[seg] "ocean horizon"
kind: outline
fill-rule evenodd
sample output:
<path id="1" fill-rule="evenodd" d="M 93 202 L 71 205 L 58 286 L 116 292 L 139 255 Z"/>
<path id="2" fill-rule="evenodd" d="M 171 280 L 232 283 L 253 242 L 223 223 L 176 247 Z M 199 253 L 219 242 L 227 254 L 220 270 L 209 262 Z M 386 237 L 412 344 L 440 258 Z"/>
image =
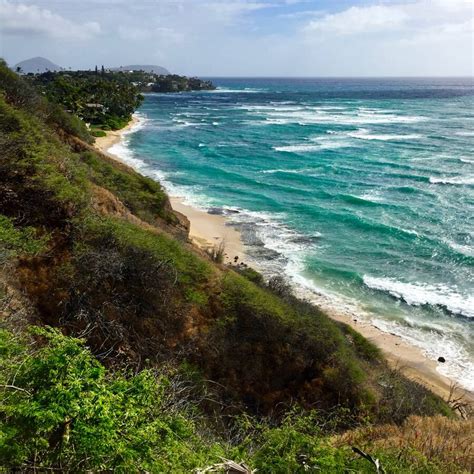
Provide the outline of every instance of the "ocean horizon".
<path id="1" fill-rule="evenodd" d="M 250 260 L 268 277 L 283 274 L 301 295 L 321 305 L 324 309 L 363 319 L 423 350 L 429 359 L 446 358 L 437 369 L 469 390 L 474 390 L 474 151 L 474 85 L 473 78 L 213 78 L 217 91 L 147 95 L 137 114 L 141 120 L 111 151 L 140 171 L 160 181 L 171 195 L 183 197 L 188 204 L 225 216 L 229 224 L 239 229 Z"/>

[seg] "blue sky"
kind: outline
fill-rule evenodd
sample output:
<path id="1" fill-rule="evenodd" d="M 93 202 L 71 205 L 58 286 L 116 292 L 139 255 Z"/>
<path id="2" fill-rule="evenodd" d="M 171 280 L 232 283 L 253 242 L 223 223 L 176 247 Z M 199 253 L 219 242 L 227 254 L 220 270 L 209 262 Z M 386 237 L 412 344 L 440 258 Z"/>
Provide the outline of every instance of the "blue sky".
<path id="1" fill-rule="evenodd" d="M 82 0 L 0 0 L 0 54 L 11 64 L 33 56 L 44 56 L 65 67 L 93 68 L 95 64 L 113 66 L 134 63 L 162 65 L 177 73 L 201 75 L 276 76 L 380 76 L 473 75 L 474 0 Z"/>

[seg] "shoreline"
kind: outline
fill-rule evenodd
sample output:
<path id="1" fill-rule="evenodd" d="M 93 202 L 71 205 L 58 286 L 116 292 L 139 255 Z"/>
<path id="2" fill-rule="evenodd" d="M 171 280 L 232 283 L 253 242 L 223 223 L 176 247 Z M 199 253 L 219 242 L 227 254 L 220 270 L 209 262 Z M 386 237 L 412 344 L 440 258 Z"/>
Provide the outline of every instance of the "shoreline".
<path id="1" fill-rule="evenodd" d="M 190 222 L 190 226 L 189 237 L 192 243 L 202 250 L 206 252 L 218 247 L 222 244 L 224 247 L 223 263 L 234 263 L 235 257 L 238 257 L 238 262 L 245 262 L 246 256 L 243 243 L 241 239 L 240 232 L 234 227 L 228 226 L 226 218 L 220 215 L 211 214 L 203 210 L 188 205 L 183 197 L 168 195 L 170 200 L 171 205 L 174 210 L 186 216 Z M 127 126 L 117 131 L 107 131 L 106 137 L 97 137 L 94 146 L 111 158 L 115 160 L 122 161 L 119 157 L 109 152 L 110 148 L 121 141 L 124 134 L 129 131 L 141 121 L 134 115 Z"/>
<path id="2" fill-rule="evenodd" d="M 352 317 L 331 311 L 325 310 L 326 315 L 334 320 L 346 324 L 358 332 L 380 349 L 391 367 L 397 369 L 410 379 L 420 383 L 445 400 L 462 397 L 464 401 L 474 404 L 474 393 L 462 388 L 454 381 L 435 370 L 439 364 L 426 356 L 421 349 L 404 341 L 400 336 L 383 331 L 362 318 Z M 240 232 L 233 227 L 228 225 L 228 221 L 225 216 L 212 214 L 187 204 L 182 196 L 169 196 L 171 204 L 173 209 L 185 215 L 190 220 L 190 241 L 203 251 L 218 247 L 223 241 L 225 248 L 224 263 L 233 264 L 234 258 L 238 257 L 237 263 L 249 261 L 244 245 L 241 239 Z M 108 136 L 96 138 L 95 147 L 113 159 L 122 162 L 119 156 L 114 155 L 108 151 L 112 146 L 120 142 L 124 134 L 139 123 L 139 119 L 134 115 L 128 125 L 122 129 L 116 131 L 106 132 Z M 251 266 L 255 266 L 253 261 Z"/>

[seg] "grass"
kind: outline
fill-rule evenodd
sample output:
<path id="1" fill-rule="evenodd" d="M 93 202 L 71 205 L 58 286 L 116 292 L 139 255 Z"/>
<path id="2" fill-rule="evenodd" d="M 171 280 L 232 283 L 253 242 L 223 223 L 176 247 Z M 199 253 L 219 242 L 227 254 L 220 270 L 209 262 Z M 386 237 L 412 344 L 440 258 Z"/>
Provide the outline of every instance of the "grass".
<path id="1" fill-rule="evenodd" d="M 186 249 L 176 240 L 162 232 L 153 232 L 122 220 L 113 218 L 97 218 L 91 217 L 83 221 L 81 233 L 89 243 L 97 239 L 109 241 L 113 245 L 123 249 L 128 248 L 136 248 L 148 252 L 158 260 L 170 262 L 176 270 L 178 283 L 196 289 L 201 285 L 207 282 L 213 271 L 210 265 L 201 258 Z"/>
<path id="2" fill-rule="evenodd" d="M 82 168 L 68 149 L 35 117 L 13 108 L 0 97 L 0 132 L 4 138 L 2 162 L 0 168 L 5 189 L 2 207 L 12 213 L 24 204 L 23 212 L 37 215 L 39 220 L 49 220 L 55 216 L 59 219 L 73 216 L 86 207 L 89 194 L 88 182 L 85 178 Z"/>
<path id="3" fill-rule="evenodd" d="M 474 431 L 474 420 L 451 419 L 440 415 L 431 417 L 410 416 L 400 425 L 388 424 L 357 429 L 336 437 L 334 441 L 334 446 L 358 446 L 367 451 L 383 453 L 390 452 L 404 459 L 406 463 L 410 465 L 414 472 L 423 472 L 416 470 L 423 468 L 430 461 L 437 466 L 435 472 L 471 472 L 474 460 L 474 444 L 471 436 Z"/>
<path id="4" fill-rule="evenodd" d="M 159 183 L 151 179 L 129 170 L 121 169 L 116 166 L 101 159 L 96 153 L 90 152 L 85 152 L 80 155 L 82 160 L 87 166 L 88 178 L 97 185 L 104 187 L 116 195 L 131 211 L 144 220 L 151 223 L 156 222 L 157 216 L 161 217 L 169 222 L 174 222 L 174 217 L 170 211 L 167 195 Z"/>

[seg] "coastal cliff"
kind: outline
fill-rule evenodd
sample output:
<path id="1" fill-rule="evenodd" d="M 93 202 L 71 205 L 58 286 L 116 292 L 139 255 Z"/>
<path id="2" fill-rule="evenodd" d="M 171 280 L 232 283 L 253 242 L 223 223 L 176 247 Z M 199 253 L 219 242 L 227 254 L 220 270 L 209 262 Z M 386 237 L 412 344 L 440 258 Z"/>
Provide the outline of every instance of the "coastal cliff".
<path id="1" fill-rule="evenodd" d="M 473 422 L 457 420 L 452 406 L 388 366 L 378 349 L 349 327 L 333 321 L 315 307 L 294 297 L 288 287 L 278 279 L 266 283 L 256 271 L 220 265 L 188 241 L 189 221 L 173 209 L 161 185 L 91 147 L 93 140 L 82 121 L 54 108 L 4 65 L 0 66 L 0 135 L 1 139 L 0 186 L 1 327 L 0 336 L 0 467 L 23 471 L 49 469 L 79 472 L 94 470 L 173 472 L 233 471 L 221 458 L 237 460 L 243 472 L 306 472 L 308 468 L 328 472 L 373 472 L 376 457 L 393 472 L 467 472 L 473 451 L 468 436 Z M 426 431 L 431 443 L 420 443 L 413 430 Z M 363 454 L 354 459 L 353 445 Z M 449 432 L 451 441 L 439 442 Z"/>

